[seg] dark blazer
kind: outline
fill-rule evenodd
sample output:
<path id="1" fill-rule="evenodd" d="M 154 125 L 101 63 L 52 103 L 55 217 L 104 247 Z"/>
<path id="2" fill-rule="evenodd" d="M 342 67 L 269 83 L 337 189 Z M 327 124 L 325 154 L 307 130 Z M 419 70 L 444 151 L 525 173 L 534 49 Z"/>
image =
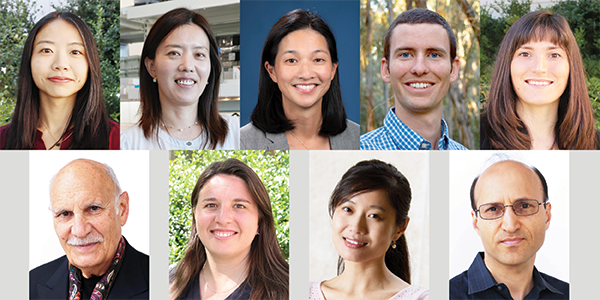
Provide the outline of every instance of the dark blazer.
<path id="1" fill-rule="evenodd" d="M 108 300 L 127 299 L 149 299 L 149 256 L 134 249 L 125 239 L 126 247 L 122 264 L 116 279 L 107 298 Z M 68 299 L 68 261 L 66 255 L 53 261 L 38 267 L 30 271 L 29 276 L 30 278 L 29 299 Z"/>

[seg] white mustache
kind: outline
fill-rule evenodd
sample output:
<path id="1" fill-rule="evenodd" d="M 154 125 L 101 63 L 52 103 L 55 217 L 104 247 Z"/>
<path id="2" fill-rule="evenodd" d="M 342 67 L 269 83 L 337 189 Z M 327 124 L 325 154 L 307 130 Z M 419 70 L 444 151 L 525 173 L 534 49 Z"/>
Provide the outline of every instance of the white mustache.
<path id="1" fill-rule="evenodd" d="M 83 238 L 73 237 L 69 238 L 67 242 L 68 245 L 77 246 L 85 245 L 93 243 L 100 243 L 104 241 L 104 239 L 102 235 L 98 233 L 91 233 L 89 234 Z"/>

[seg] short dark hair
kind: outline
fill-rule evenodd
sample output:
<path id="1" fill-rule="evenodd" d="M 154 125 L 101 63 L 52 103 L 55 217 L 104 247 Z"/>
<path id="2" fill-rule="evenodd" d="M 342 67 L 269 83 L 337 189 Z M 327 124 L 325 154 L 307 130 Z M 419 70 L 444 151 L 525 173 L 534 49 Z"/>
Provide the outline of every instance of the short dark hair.
<path id="1" fill-rule="evenodd" d="M 338 59 L 335 38 L 329 26 L 317 15 L 306 10 L 296 9 L 282 16 L 273 26 L 268 34 L 263 46 L 259 76 L 258 99 L 250 118 L 254 126 L 265 132 L 274 133 L 281 133 L 295 128 L 294 124 L 285 116 L 282 101 L 282 93 L 276 83 L 272 81 L 264 65 L 267 61 L 271 66 L 275 66 L 275 60 L 281 40 L 290 33 L 298 30 L 307 29 L 315 30 L 324 37 L 327 42 L 331 58 L 333 63 L 338 63 Z M 334 136 L 346 130 L 346 114 L 342 98 L 339 77 L 339 64 L 328 91 L 323 96 L 321 107 L 323 119 L 319 134 L 325 136 Z"/>
<path id="2" fill-rule="evenodd" d="M 440 15 L 436 12 L 421 8 L 416 8 L 404 12 L 397 17 L 391 24 L 388 29 L 384 41 L 384 57 L 389 61 L 390 56 L 391 36 L 394 29 L 400 24 L 424 24 L 422 23 L 439 24 L 446 30 L 450 43 L 450 61 L 452 62 L 456 57 L 456 38 L 448 22 Z"/>
<path id="3" fill-rule="evenodd" d="M 533 170 L 538 176 L 541 182 L 543 189 L 543 203 L 547 202 L 549 198 L 548 195 L 548 190 L 547 183 L 544 176 L 543 175 L 537 168 L 533 166 L 529 166 L 531 170 Z M 475 205 L 474 192 L 475 187 L 478 180 L 481 175 L 478 175 L 473 181 L 471 186 L 470 193 L 470 199 L 472 208 L 474 211 L 477 209 Z"/>

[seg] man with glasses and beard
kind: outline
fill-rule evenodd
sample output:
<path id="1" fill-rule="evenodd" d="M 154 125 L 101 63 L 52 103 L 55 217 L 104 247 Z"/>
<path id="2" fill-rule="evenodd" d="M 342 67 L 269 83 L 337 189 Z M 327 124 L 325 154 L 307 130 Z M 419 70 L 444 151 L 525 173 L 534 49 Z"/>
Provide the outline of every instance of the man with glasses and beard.
<path id="1" fill-rule="evenodd" d="M 450 299 L 569 299 L 569 284 L 553 277 L 540 272 L 534 266 L 536 254 L 543 244 L 546 231 L 549 227 L 551 218 L 551 205 L 548 201 L 548 189 L 545 178 L 538 169 L 513 160 L 504 160 L 492 165 L 473 181 L 471 188 L 472 225 L 482 240 L 484 251 L 477 254 L 469 269 L 450 280 Z"/>

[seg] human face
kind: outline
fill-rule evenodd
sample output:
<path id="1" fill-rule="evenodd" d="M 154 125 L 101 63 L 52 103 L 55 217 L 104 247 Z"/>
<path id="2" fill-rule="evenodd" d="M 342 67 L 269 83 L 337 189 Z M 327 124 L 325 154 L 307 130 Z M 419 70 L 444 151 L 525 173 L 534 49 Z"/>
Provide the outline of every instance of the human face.
<path id="1" fill-rule="evenodd" d="M 126 222 L 128 215 L 128 198 L 127 193 L 120 194 L 118 202 L 119 212 L 115 205 L 115 193 L 113 185 L 103 166 L 95 162 L 81 160 L 77 160 L 64 167 L 56 176 L 52 183 L 50 193 L 54 225 L 57 235 L 70 263 L 81 269 L 83 274 L 87 278 L 92 275 L 103 275 L 107 270 L 116 252 L 121 236 L 121 228 Z"/>
<path id="2" fill-rule="evenodd" d="M 564 49 L 548 41 L 544 41 L 534 42 L 530 41 L 517 49 L 513 56 L 511 64 L 511 78 L 514 90 L 521 105 L 529 105 L 537 106 L 551 104 L 558 106 L 559 99 L 564 92 L 568 82 L 570 69 L 567 55 Z"/>
<path id="3" fill-rule="evenodd" d="M 421 24 L 400 24 L 393 29 L 391 36 L 389 60 L 383 57 L 380 71 L 383 80 L 391 85 L 395 97 L 396 113 L 412 115 L 425 114 L 432 112 L 441 113 L 443 99 L 449 89 L 450 83 L 456 81 L 458 74 L 458 58 L 450 58 L 450 42 L 446 31 L 443 26 L 436 24 L 425 23 Z"/>
<path id="4" fill-rule="evenodd" d="M 244 180 L 236 176 L 230 175 L 215 175 L 204 185 L 198 196 L 198 202 L 195 210 L 196 228 L 199 237 L 210 256 L 231 259 L 244 259 L 249 254 L 252 242 L 257 234 L 259 217 L 258 208 Z"/>
<path id="5" fill-rule="evenodd" d="M 329 89 L 336 72 L 337 64 L 332 62 L 326 39 L 317 31 L 310 29 L 303 29 L 294 31 L 285 36 L 279 44 L 274 67 L 265 61 L 265 66 L 272 80 L 276 83 L 281 91 L 284 111 L 316 107 L 320 109 L 323 96 Z"/>
<path id="6" fill-rule="evenodd" d="M 204 31 L 198 25 L 192 24 L 186 24 L 178 27 L 171 32 L 159 45 L 156 52 L 154 61 L 146 57 L 145 61 L 146 67 L 150 75 L 157 80 L 158 87 L 161 104 L 167 103 L 171 105 L 197 105 L 200 96 L 203 92 L 207 84 L 211 69 L 210 60 L 210 45 L 208 37 Z"/>
<path id="7" fill-rule="evenodd" d="M 541 204 L 538 213 L 528 216 L 516 216 L 511 207 L 506 207 L 503 217 L 493 220 L 486 220 L 476 217 L 475 212 L 472 212 L 473 226 L 480 236 L 485 250 L 485 263 L 491 269 L 497 270 L 497 267 L 528 266 L 533 266 L 536 254 L 544 242 L 545 232 L 549 227 L 551 216 L 551 206 L 548 202 L 545 209 Z M 544 197 L 542 184 L 536 173 L 528 167 L 518 162 L 512 161 L 502 161 L 491 166 L 481 175 L 476 184 L 474 192 L 476 207 L 486 203 L 501 203 L 505 205 L 513 204 L 516 200 L 533 199 L 543 203 Z"/>
<path id="8" fill-rule="evenodd" d="M 405 230 L 408 223 L 408 217 L 405 224 L 398 226 L 396 222 L 396 211 L 390 204 L 384 191 L 380 190 L 375 190 L 357 195 L 346 201 L 339 204 L 336 208 L 333 215 L 332 235 L 334 244 L 340 256 L 347 261 L 355 262 L 359 263 L 364 262 L 370 262 L 379 260 L 383 261 L 391 242 L 397 240 Z"/>
<path id="9" fill-rule="evenodd" d="M 88 68 L 88 63 L 82 39 L 76 28 L 70 23 L 62 19 L 57 19 L 45 25 L 38 33 L 34 40 L 33 53 L 31 59 L 31 71 L 34 82 L 38 88 L 41 99 L 48 99 L 67 98 L 74 101 L 78 92 L 83 86 L 87 80 Z"/>

